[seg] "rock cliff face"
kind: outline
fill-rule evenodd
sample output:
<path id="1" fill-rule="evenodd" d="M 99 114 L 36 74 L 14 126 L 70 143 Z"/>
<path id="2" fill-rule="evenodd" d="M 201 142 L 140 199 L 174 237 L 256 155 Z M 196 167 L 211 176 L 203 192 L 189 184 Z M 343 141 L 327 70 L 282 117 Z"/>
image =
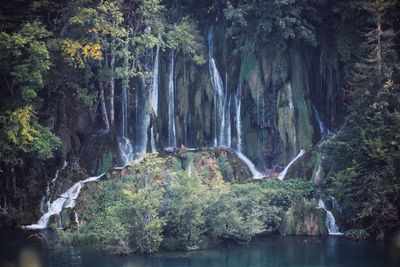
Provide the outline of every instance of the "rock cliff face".
<path id="1" fill-rule="evenodd" d="M 273 46 L 273 39 L 263 47 L 248 49 L 237 47 L 227 38 L 223 25 L 204 25 L 203 30 L 206 64 L 196 65 L 179 52 L 152 50 L 148 60 L 148 69 L 154 71 L 158 59 L 157 74 L 146 78 L 132 78 L 125 96 L 121 81 L 116 81 L 115 96 L 116 123 L 108 130 L 103 129 L 100 104 L 95 104 L 90 108 L 73 94 L 55 94 L 48 97 L 47 102 L 52 104 L 48 109 L 55 115 L 48 119 L 48 126 L 56 132 L 62 141 L 62 147 L 57 157 L 44 163 L 25 164 L 27 169 L 7 174 L 7 192 L 12 189 L 20 193 L 11 195 L 5 192 L 4 204 L 16 207 L 16 212 L 10 217 L 23 216 L 22 222 L 30 221 L 33 216 L 31 212 L 38 206 L 47 185 L 53 178 L 55 172 L 65 159 L 70 164 L 77 164 L 90 175 L 97 175 L 114 166 L 124 166 L 118 139 L 121 135 L 122 121 L 125 121 L 123 136 L 130 141 L 131 155 L 138 155 L 144 151 L 151 152 L 154 147 L 160 152 L 169 147 L 208 148 L 229 147 L 247 156 L 262 173 L 279 173 L 301 149 L 308 149 L 315 145 L 328 130 L 338 126 L 342 119 L 341 70 L 333 43 L 328 37 L 319 37 L 319 45 L 313 48 L 294 41 L 286 43 L 286 49 L 280 52 Z M 312 162 L 298 163 L 288 176 L 310 179 L 316 174 L 318 157 L 312 156 Z M 13 176 L 28 176 L 15 183 Z M 231 174 L 233 180 L 240 180 L 237 174 Z M 151 97 L 157 89 L 156 101 Z M 33 184 L 33 177 L 42 177 Z"/>
<path id="2" fill-rule="evenodd" d="M 116 124 L 109 132 L 101 131 L 101 120 L 94 109 L 91 113 L 78 105 L 68 106 L 69 97 L 65 97 L 60 108 L 60 116 L 57 120 L 64 146 L 63 153 L 64 157 L 78 157 L 82 166 L 94 175 L 111 166 L 123 164 L 117 142 L 123 118 L 126 120 L 125 134 L 132 144 L 134 153 L 150 152 L 155 148 L 159 151 L 169 147 L 231 147 L 242 152 L 262 171 L 270 170 L 280 172 L 301 149 L 309 149 L 319 141 L 322 136 L 339 125 L 343 116 L 340 75 L 341 70 L 334 46 L 329 38 L 321 36 L 317 47 L 311 47 L 296 41 L 287 42 L 285 51 L 277 50 L 272 41 L 264 46 L 250 50 L 237 47 L 227 38 L 223 25 L 216 24 L 203 27 L 206 64 L 197 65 L 180 53 L 172 51 L 160 51 L 155 48 L 150 54 L 147 67 L 155 74 L 151 77 L 132 80 L 125 96 L 123 91 L 117 83 L 115 100 L 116 114 Z"/>

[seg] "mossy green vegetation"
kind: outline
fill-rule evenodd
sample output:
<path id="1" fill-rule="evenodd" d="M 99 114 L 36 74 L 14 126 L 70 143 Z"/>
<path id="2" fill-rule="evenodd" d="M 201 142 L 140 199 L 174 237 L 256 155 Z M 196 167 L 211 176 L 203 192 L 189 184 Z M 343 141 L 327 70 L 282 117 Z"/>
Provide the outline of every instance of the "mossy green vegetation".
<path id="1" fill-rule="evenodd" d="M 289 209 L 295 210 L 297 218 L 315 208 L 315 189 L 312 183 L 299 180 L 278 181 L 274 180 L 251 183 L 233 184 L 222 181 L 218 165 L 214 167 L 215 161 L 202 161 L 209 165 L 199 170 L 194 166 L 189 170 L 194 159 L 187 159 L 188 164 L 180 164 L 174 156 L 163 157 L 147 154 L 141 163 L 134 163 L 118 176 L 89 185 L 82 193 L 76 209 L 80 218 L 79 231 L 75 228 L 59 232 L 61 240 L 75 245 L 89 243 L 101 244 L 105 248 L 117 253 L 150 253 L 159 250 L 195 250 L 208 247 L 226 240 L 233 240 L 239 242 L 249 242 L 255 235 L 285 231 L 281 226 L 284 220 L 287 226 L 286 213 Z M 288 234 L 303 233 L 300 231 L 290 232 Z M 295 227 L 300 227 L 297 221 Z"/>

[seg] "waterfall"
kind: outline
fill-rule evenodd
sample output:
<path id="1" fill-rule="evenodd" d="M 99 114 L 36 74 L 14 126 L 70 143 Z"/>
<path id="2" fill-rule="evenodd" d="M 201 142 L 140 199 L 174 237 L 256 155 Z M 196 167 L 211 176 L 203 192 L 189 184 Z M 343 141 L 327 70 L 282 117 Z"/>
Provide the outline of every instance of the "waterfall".
<path id="1" fill-rule="evenodd" d="M 262 173 L 258 171 L 253 162 L 242 153 L 238 151 L 235 151 L 236 155 L 247 165 L 251 172 L 252 173 L 253 179 L 261 179 L 265 177 L 266 176 Z"/>
<path id="2" fill-rule="evenodd" d="M 64 170 L 67 166 L 68 164 L 66 160 L 65 162 L 64 160 L 63 165 L 60 169 L 56 170 L 55 177 L 52 179 L 51 183 L 54 184 L 57 180 L 59 176 L 60 171 Z"/>
<path id="3" fill-rule="evenodd" d="M 321 174 L 322 170 L 321 163 L 318 163 L 318 166 L 313 175 L 313 179 L 315 184 L 319 184 L 321 180 Z"/>
<path id="4" fill-rule="evenodd" d="M 214 147 L 230 147 L 230 135 L 231 137 L 230 128 L 230 100 L 228 97 L 227 86 L 224 87 L 222 79 L 220 73 L 217 68 L 213 53 L 213 31 L 211 26 L 208 32 L 208 38 L 209 68 L 210 76 L 214 94 L 213 98 L 214 100 Z M 220 124 L 219 127 L 216 125 Z"/>
<path id="5" fill-rule="evenodd" d="M 79 195 L 82 188 L 85 184 L 90 182 L 97 181 L 104 175 L 104 173 L 100 175 L 88 178 L 82 181 L 76 183 L 65 192 L 58 198 L 51 203 L 48 211 L 44 214 L 42 216 L 36 224 L 28 225 L 22 227 L 25 229 L 44 229 L 48 227 L 49 221 L 51 216 L 60 214 L 64 208 L 74 208 L 76 204 L 76 201 Z"/>
<path id="6" fill-rule="evenodd" d="M 239 153 L 241 153 L 241 141 L 242 143 L 241 136 L 241 127 L 242 129 L 241 122 L 241 89 L 240 82 L 238 86 L 237 94 L 235 97 L 235 104 L 236 122 L 236 132 L 237 136 L 236 141 L 237 148 L 236 148 Z"/>
<path id="7" fill-rule="evenodd" d="M 325 125 L 324 124 L 320 117 L 319 113 L 315 106 L 313 106 L 313 108 L 315 115 L 317 121 L 319 126 L 321 136 L 323 137 L 325 135 L 326 131 Z"/>
<path id="8" fill-rule="evenodd" d="M 134 156 L 134 151 L 133 146 L 130 140 L 127 136 L 128 114 L 128 90 L 129 82 L 128 77 L 122 81 L 121 114 L 122 114 L 121 119 L 121 126 L 120 133 L 117 139 L 119 149 L 121 157 L 123 161 L 123 165 L 125 166 L 133 160 Z M 126 57 L 124 64 L 126 69 L 128 68 L 128 60 Z"/>
<path id="9" fill-rule="evenodd" d="M 141 153 L 145 153 L 147 150 L 148 141 L 149 137 L 148 132 L 151 120 L 151 114 L 153 110 L 156 117 L 158 114 L 158 87 L 159 65 L 159 44 L 156 47 L 156 53 L 153 62 L 154 50 L 152 52 L 152 56 L 147 58 L 146 63 L 146 69 L 152 69 L 152 75 L 144 80 L 144 85 L 142 89 L 141 94 L 137 93 L 136 112 L 137 136 L 136 157 L 140 156 Z M 154 133 L 154 127 L 153 124 L 150 128 L 150 142 L 151 150 L 154 154 L 156 151 L 156 145 Z"/>
<path id="10" fill-rule="evenodd" d="M 259 172 L 253 162 L 242 153 L 241 146 L 241 128 L 242 130 L 241 121 L 241 91 L 240 82 L 238 86 L 237 94 L 235 97 L 235 102 L 236 124 L 236 133 L 237 135 L 236 142 L 237 147 L 235 151 L 236 155 L 247 165 L 251 172 L 253 177 L 253 179 L 260 179 L 266 176 L 263 173 Z"/>
<path id="11" fill-rule="evenodd" d="M 293 147 L 296 147 L 297 139 L 296 123 L 295 118 L 295 112 L 293 99 L 293 95 L 291 83 L 289 82 L 287 86 L 287 91 L 289 103 L 289 110 L 290 112 L 289 117 L 291 118 L 292 122 L 292 127 L 290 135 L 293 137 L 293 140 L 291 140 L 293 143 Z"/>
<path id="12" fill-rule="evenodd" d="M 157 152 L 155 139 L 155 135 L 153 125 L 150 130 L 151 132 L 151 151 L 152 153 L 156 153 Z"/>
<path id="13" fill-rule="evenodd" d="M 160 47 L 158 44 L 156 48 L 156 53 L 153 66 L 152 87 L 152 89 L 150 93 L 150 104 L 155 116 L 158 116 L 158 87 L 159 67 L 159 53 Z M 156 122 L 152 121 L 151 132 L 151 149 L 152 153 L 156 153 L 157 149 L 156 148 L 155 135 L 154 130 L 154 126 L 152 125 Z"/>
<path id="14" fill-rule="evenodd" d="M 300 157 L 304 155 L 305 151 L 306 150 L 301 149 L 299 153 L 296 156 L 285 168 L 279 175 L 278 178 L 279 180 L 283 180 L 285 177 L 287 172 L 293 163 L 299 159 Z"/>
<path id="15" fill-rule="evenodd" d="M 336 225 L 336 221 L 331 211 L 327 210 L 324 201 L 321 199 L 320 198 L 318 204 L 317 208 L 322 209 L 323 209 L 327 212 L 326 213 L 325 225 L 328 231 L 329 235 L 341 235 L 344 234 L 340 232 L 338 226 Z"/>
<path id="16" fill-rule="evenodd" d="M 152 84 L 152 89 L 150 95 L 150 100 L 151 106 L 156 116 L 158 115 L 158 87 L 159 67 L 159 52 L 160 48 L 158 44 L 156 48 L 156 53 L 154 61 L 153 69 Z"/>
<path id="17" fill-rule="evenodd" d="M 74 210 L 73 209 L 74 215 L 74 220 L 77 226 L 78 232 L 80 227 L 79 221 L 79 218 L 77 212 Z"/>
<path id="18" fill-rule="evenodd" d="M 50 186 L 54 186 L 54 185 L 57 180 L 59 176 L 59 173 L 67 167 L 67 161 L 65 161 L 64 160 L 63 165 L 61 168 L 57 169 L 54 178 L 50 181 L 52 182 L 48 184 L 46 190 L 46 194 L 42 199 L 40 205 L 40 211 L 42 214 L 46 213 L 50 206 L 50 199 L 46 200 L 50 194 Z"/>
<path id="19" fill-rule="evenodd" d="M 175 111 L 175 94 L 174 73 L 174 50 L 171 50 L 170 55 L 170 65 L 169 74 L 168 95 L 168 145 L 170 148 L 174 148 L 177 146 L 176 144 Z"/>
<path id="20" fill-rule="evenodd" d="M 150 116 L 148 112 L 148 107 L 147 102 L 144 106 L 144 108 L 141 112 L 140 120 L 139 125 L 139 135 L 138 144 L 136 150 L 136 156 L 140 156 L 138 155 L 146 152 L 147 148 L 148 139 L 148 135 L 147 130 L 150 124 Z"/>

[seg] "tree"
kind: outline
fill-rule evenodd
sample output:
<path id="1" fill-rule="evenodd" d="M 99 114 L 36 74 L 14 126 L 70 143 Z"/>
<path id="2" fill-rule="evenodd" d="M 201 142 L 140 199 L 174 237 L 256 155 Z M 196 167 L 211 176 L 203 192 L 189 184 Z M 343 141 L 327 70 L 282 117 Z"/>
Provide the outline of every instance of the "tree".
<path id="1" fill-rule="evenodd" d="M 0 162 L 10 167 L 19 164 L 23 156 L 27 154 L 42 159 L 50 158 L 54 150 L 58 148 L 60 144 L 60 140 L 46 128 L 40 125 L 36 116 L 36 110 L 40 102 L 38 95 L 39 91 L 45 86 L 46 80 L 45 78 L 51 64 L 47 40 L 52 35 L 38 22 L 26 23 L 16 32 L 11 34 L 3 32 L 0 33 L 0 70 L 5 87 L 1 90 L 3 108 L 0 117 L 1 132 L 2 139 L 0 143 Z"/>
<path id="2" fill-rule="evenodd" d="M 315 34 L 315 25 L 319 20 L 316 2 L 307 0 L 283 1 L 248 1 L 237 0 L 233 1 L 228 1 L 225 9 L 223 10 L 225 19 L 229 22 L 229 26 L 227 30 L 229 35 L 233 38 L 238 39 L 238 34 L 248 33 L 248 42 L 251 50 L 257 44 L 274 40 L 271 43 L 275 48 L 284 50 L 286 46 L 285 41 L 293 39 L 301 39 L 314 46 L 317 44 Z"/>
<path id="3" fill-rule="evenodd" d="M 5 115 L 0 115 L 0 124 L 1 128 L 0 132 L 0 136 L 2 136 L 0 143 L 1 150 L 0 155 L 0 162 L 12 165 L 16 165 L 25 153 L 31 153 L 35 156 L 41 159 L 51 158 L 53 155 L 53 151 L 58 148 L 60 144 L 60 140 L 46 128 L 40 125 L 37 121 L 34 110 L 31 105 L 28 105 Z"/>
<path id="4" fill-rule="evenodd" d="M 37 92 L 44 87 L 44 77 L 50 66 L 50 61 L 48 48 L 46 40 L 51 34 L 42 26 L 40 22 L 36 22 L 24 24 L 19 31 L 11 34 L 4 32 L 0 32 L 0 59 L 1 65 L 0 70 L 2 74 L 9 96 L 13 97 L 17 96 L 21 97 L 23 101 L 33 101 L 37 96 Z"/>
<path id="5" fill-rule="evenodd" d="M 199 177 L 195 176 L 187 176 L 186 172 L 181 172 L 174 176 L 170 177 L 166 184 L 164 200 L 160 209 L 160 213 L 165 219 L 166 225 L 164 229 L 167 234 L 167 237 L 176 239 L 182 248 L 188 250 L 195 250 L 201 247 L 201 237 L 205 230 L 204 225 L 205 220 L 204 215 L 209 192 L 206 191 L 206 187 L 201 183 Z"/>
<path id="6" fill-rule="evenodd" d="M 371 23 L 372 29 L 365 34 L 366 39 L 364 44 L 368 52 L 367 56 L 363 63 L 359 64 L 360 71 L 365 74 L 364 78 L 370 79 L 370 73 L 375 73 L 376 81 L 378 88 L 382 87 L 385 78 L 391 78 L 388 77 L 390 70 L 387 68 L 393 67 L 394 62 L 392 58 L 395 55 L 393 49 L 394 46 L 393 39 L 395 35 L 391 25 L 385 19 L 385 15 L 389 9 L 393 7 L 396 1 L 391 0 L 375 0 L 373 1 L 368 1 L 364 6 L 368 13 L 372 15 Z"/>

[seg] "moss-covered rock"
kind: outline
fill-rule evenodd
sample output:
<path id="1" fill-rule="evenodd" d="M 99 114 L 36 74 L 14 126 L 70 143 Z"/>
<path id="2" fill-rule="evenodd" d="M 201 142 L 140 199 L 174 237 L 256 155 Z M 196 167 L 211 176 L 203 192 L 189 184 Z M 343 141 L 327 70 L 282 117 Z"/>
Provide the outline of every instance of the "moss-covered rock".
<path id="1" fill-rule="evenodd" d="M 90 137 L 86 140 L 86 144 L 81 154 L 79 162 L 81 167 L 87 170 L 90 175 L 98 175 L 112 168 L 117 162 L 117 152 L 114 140 L 112 133 L 101 135 L 94 135 Z"/>
<path id="2" fill-rule="evenodd" d="M 311 110 L 310 98 L 307 68 L 304 59 L 300 52 L 301 50 L 294 46 L 291 51 L 290 79 L 292 87 L 294 108 L 296 113 L 297 145 L 298 149 L 306 149 L 312 146 L 313 131 L 314 132 L 312 121 Z"/>
<path id="3" fill-rule="evenodd" d="M 282 224 L 280 228 L 280 233 L 284 235 L 326 235 L 327 231 L 324 224 L 326 214 L 324 210 L 315 208 L 315 205 L 311 207 L 302 205 L 293 205 L 285 212 L 284 217 Z"/>

